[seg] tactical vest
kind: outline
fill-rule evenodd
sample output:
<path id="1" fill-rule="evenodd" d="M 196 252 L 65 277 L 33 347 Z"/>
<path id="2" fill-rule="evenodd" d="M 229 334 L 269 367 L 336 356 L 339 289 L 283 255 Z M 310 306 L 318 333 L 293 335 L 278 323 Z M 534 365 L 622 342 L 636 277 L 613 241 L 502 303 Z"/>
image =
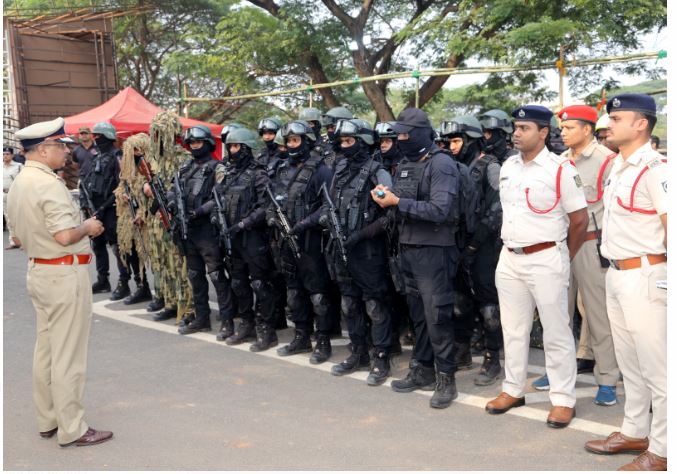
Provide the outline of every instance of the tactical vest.
<path id="1" fill-rule="evenodd" d="M 93 200 L 100 200 L 108 198 L 112 193 L 112 182 L 116 179 L 115 172 L 115 163 L 117 158 L 113 152 L 109 152 L 98 154 L 93 156 L 91 166 L 89 173 L 85 179 L 85 185 Z"/>
<path id="2" fill-rule="evenodd" d="M 381 164 L 370 157 L 360 168 L 358 173 L 353 173 L 349 168 L 348 164 L 337 170 L 332 189 L 333 199 L 338 211 L 339 222 L 347 235 L 363 228 L 374 220 L 375 210 L 374 205 L 369 205 L 372 201 L 371 196 L 367 189 L 368 183 L 377 184 L 374 175 Z"/>
<path id="3" fill-rule="evenodd" d="M 185 196 L 187 211 L 195 210 L 210 199 L 211 190 L 214 183 L 214 169 L 220 163 L 213 159 L 202 165 L 198 165 L 194 160 L 191 159 L 183 164 L 179 172 L 181 181 Z"/>
<path id="4" fill-rule="evenodd" d="M 227 213 L 228 223 L 234 224 L 240 221 L 249 215 L 253 209 L 254 202 L 256 194 L 255 189 L 255 176 L 257 169 L 253 164 L 249 164 L 244 170 L 239 170 L 234 167 L 224 178 L 221 186 L 224 191 L 224 206 Z"/>
<path id="5" fill-rule="evenodd" d="M 311 152 L 311 156 L 306 160 L 301 168 L 292 167 L 288 162 L 282 163 L 278 168 L 275 190 L 276 194 L 284 196 L 283 205 L 286 214 L 292 225 L 300 221 L 312 213 L 315 209 L 310 209 L 310 201 L 306 198 L 308 185 L 313 175 L 317 169 L 323 162 L 323 157 Z"/>

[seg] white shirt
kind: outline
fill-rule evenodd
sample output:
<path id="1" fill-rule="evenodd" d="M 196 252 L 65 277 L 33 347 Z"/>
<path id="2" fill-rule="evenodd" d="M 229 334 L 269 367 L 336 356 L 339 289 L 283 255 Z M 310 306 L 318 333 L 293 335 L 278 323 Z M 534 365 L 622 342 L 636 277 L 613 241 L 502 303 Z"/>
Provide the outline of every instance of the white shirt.
<path id="1" fill-rule="evenodd" d="M 582 182 L 574 166 L 564 158 L 550 152 L 545 146 L 533 160 L 525 164 L 521 153 L 508 158 L 502 166 L 499 180 L 500 196 L 503 212 L 501 237 L 505 245 L 510 248 L 524 247 L 545 242 L 559 242 L 566 239 L 569 225 L 568 214 L 587 207 Z M 557 174 L 561 164 L 560 189 L 561 199 L 556 203 Z M 536 210 L 551 210 L 546 213 L 538 213 L 529 208 L 529 202 Z M 526 193 L 529 189 L 528 202 Z"/>
<path id="2" fill-rule="evenodd" d="M 3 162 L 3 192 L 6 193 L 8 192 L 10 187 L 23 167 L 23 165 L 15 161 L 11 161 L 8 165 Z"/>
<path id="3" fill-rule="evenodd" d="M 651 148 L 649 141 L 624 160 L 620 153 L 614 160 L 613 167 L 605 187 L 604 198 L 605 208 L 601 252 L 605 257 L 613 259 L 626 259 L 651 254 L 662 254 L 667 252 L 663 243 L 664 237 L 664 228 L 659 216 L 667 212 L 667 186 L 668 172 L 667 165 L 661 161 L 665 157 Z M 656 210 L 656 214 L 647 214 L 622 208 L 631 206 L 631 191 L 639 174 L 648 167 L 637 183 L 634 195 L 633 208 L 644 210 Z"/>

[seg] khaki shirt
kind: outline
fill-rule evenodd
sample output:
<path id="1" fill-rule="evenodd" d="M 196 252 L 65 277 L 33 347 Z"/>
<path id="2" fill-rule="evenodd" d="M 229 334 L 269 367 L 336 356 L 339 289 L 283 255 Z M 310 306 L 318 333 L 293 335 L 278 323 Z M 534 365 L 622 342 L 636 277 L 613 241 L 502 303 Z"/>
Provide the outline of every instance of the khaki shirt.
<path id="1" fill-rule="evenodd" d="M 667 191 L 668 169 L 667 164 L 660 161 L 666 157 L 651 149 L 649 141 L 624 160 L 620 153 L 615 159 L 609 178 L 605 186 L 604 199 L 605 207 L 601 251 L 604 256 L 611 259 L 626 259 L 651 254 L 662 254 L 667 252 L 664 243 L 664 229 L 659 215 L 667 213 L 668 198 Z M 649 214 L 641 212 L 633 212 L 623 207 L 630 207 L 632 190 L 638 176 L 646 167 L 647 169 L 637 183 L 632 207 L 643 210 L 655 210 L 657 213 Z"/>
<path id="2" fill-rule="evenodd" d="M 604 185 L 610 174 L 613 163 L 614 152 L 599 143 L 594 139 L 581 153 L 574 161 L 583 184 L 583 188 L 588 207 L 589 218 L 588 231 L 594 231 L 596 221 L 598 230 L 602 228 L 604 208 L 604 204 L 603 195 Z M 572 159 L 572 150 L 568 149 L 560 156 L 563 158 Z M 608 157 L 613 159 L 607 163 Z"/>
<path id="3" fill-rule="evenodd" d="M 9 225 L 14 234 L 20 241 L 29 258 L 56 258 L 72 254 L 90 254 L 89 238 L 84 238 L 76 243 L 63 247 L 53 237 L 58 232 L 76 227 L 81 224 L 81 217 L 64 183 L 48 166 L 36 161 L 28 160 L 24 168 L 13 183 L 7 198 L 7 213 Z"/>
<path id="4" fill-rule="evenodd" d="M 538 155 L 528 163 L 524 163 L 521 153 L 510 157 L 502 165 L 499 179 L 500 197 L 503 213 L 501 237 L 505 245 L 510 248 L 523 247 L 545 242 L 559 242 L 566 239 L 569 225 L 568 214 L 587 207 L 581 180 L 574 166 L 568 160 L 548 151 L 545 146 Z M 560 180 L 560 201 L 556 203 L 557 172 L 563 162 Z M 529 207 L 529 203 L 537 210 L 553 209 L 546 213 L 537 213 Z M 529 189 L 528 203 L 526 193 Z"/>

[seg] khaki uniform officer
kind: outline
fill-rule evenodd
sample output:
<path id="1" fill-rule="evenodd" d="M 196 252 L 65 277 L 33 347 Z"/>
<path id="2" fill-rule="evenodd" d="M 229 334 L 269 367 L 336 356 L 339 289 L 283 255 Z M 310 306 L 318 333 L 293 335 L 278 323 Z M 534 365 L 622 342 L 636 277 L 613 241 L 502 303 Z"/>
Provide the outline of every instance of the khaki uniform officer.
<path id="1" fill-rule="evenodd" d="M 520 153 L 507 159 L 501 169 L 499 184 L 503 218 L 501 236 L 504 244 L 496 271 L 496 286 L 498 291 L 505 352 L 505 379 L 502 393 L 486 405 L 487 412 L 494 414 L 504 413 L 513 407 L 524 405 L 524 392 L 526 388 L 530 332 L 536 307 L 542 323 L 547 375 L 550 381 L 550 399 L 553 406 L 547 420 L 548 426 L 555 428 L 567 427 L 574 415 L 576 367 L 574 338 L 569 326 L 567 290 L 569 284 L 570 262 L 582 244 L 588 223 L 587 207 L 580 178 L 575 169 L 568 161 L 548 151 L 545 145 L 553 112 L 542 106 L 523 106 L 513 111 L 515 131 L 513 137 L 515 147 Z"/>
<path id="2" fill-rule="evenodd" d="M 53 172 L 65 165 L 68 149 L 62 141 L 64 120 L 59 118 L 52 121 L 38 123 L 18 131 L 16 135 L 26 152 L 26 165 L 13 184 L 7 199 L 7 213 L 10 226 L 29 258 L 27 277 L 27 289 L 37 313 L 37 335 L 33 365 L 33 396 L 37 412 L 38 426 L 42 438 L 50 438 L 56 434 L 60 445 L 74 444 L 83 446 L 100 443 L 112 437 L 112 432 L 92 430 L 83 419 L 82 397 L 84 392 L 88 342 L 90 327 L 92 299 L 88 267 L 91 257 L 88 236 L 95 237 L 104 231 L 102 224 L 93 218 L 81 223 L 79 214 L 63 181 Z"/>
<path id="3" fill-rule="evenodd" d="M 605 279 L 608 263 L 601 260 L 598 245 L 601 240 L 602 219 L 604 211 L 603 194 L 603 186 L 611 170 L 611 160 L 617 155 L 597 142 L 592 134 L 597 120 L 597 111 L 592 107 L 585 105 L 574 105 L 562 109 L 559 113 L 562 124 L 562 138 L 565 145 L 571 147 L 560 156 L 574 161 L 578 172 L 581 178 L 588 207 L 589 219 L 585 242 L 571 263 L 571 277 L 569 291 L 569 314 L 573 316 L 577 295 L 580 291 L 584 316 L 595 361 L 594 374 L 599 389 L 595 399 L 595 404 L 608 406 L 616 403 L 616 386 L 620 375 L 616 361 L 606 305 Z"/>
<path id="4" fill-rule="evenodd" d="M 612 262 L 606 276 L 607 307 L 618 364 L 623 375 L 626 398 L 624 419 L 620 432 L 613 433 L 605 440 L 587 442 L 586 447 L 589 451 L 605 454 L 634 451 L 644 451 L 634 462 L 624 466 L 620 470 L 667 470 L 667 291 L 664 286 L 667 274 L 666 236 L 667 232 L 667 182 L 668 170 L 663 156 L 650 147 L 650 135 L 656 120 L 656 104 L 651 96 L 640 94 L 622 94 L 611 99 L 607 106 L 610 117 L 608 139 L 619 147 L 604 194 L 604 211 L 601 253 Z"/>

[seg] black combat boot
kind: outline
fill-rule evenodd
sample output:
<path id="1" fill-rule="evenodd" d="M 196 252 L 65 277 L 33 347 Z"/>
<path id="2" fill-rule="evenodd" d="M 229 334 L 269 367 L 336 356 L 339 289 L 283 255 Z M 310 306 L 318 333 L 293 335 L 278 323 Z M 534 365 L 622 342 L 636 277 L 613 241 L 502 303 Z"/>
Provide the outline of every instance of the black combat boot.
<path id="1" fill-rule="evenodd" d="M 111 301 L 117 301 L 122 299 L 130 295 L 130 290 L 129 286 L 128 281 L 119 280 L 118 284 L 112 294 L 110 298 Z"/>
<path id="2" fill-rule="evenodd" d="M 396 380 L 392 382 L 391 387 L 395 392 L 406 393 L 418 389 L 426 391 L 432 391 L 435 387 L 435 372 L 434 368 L 425 367 L 414 361 L 410 365 L 410 369 L 407 375 L 404 379 Z"/>
<path id="3" fill-rule="evenodd" d="M 478 375 L 474 380 L 475 385 L 480 386 L 487 386 L 492 384 L 497 381 L 501 373 L 501 367 L 499 359 L 499 351 L 487 351 L 484 356 L 484 361 Z"/>
<path id="4" fill-rule="evenodd" d="M 167 308 L 157 314 L 153 317 L 153 320 L 157 322 L 168 320 L 174 318 L 176 318 L 177 314 L 177 309 L 175 308 Z"/>
<path id="5" fill-rule="evenodd" d="M 274 328 L 265 324 L 261 324 L 256 327 L 257 339 L 250 347 L 250 351 L 255 352 L 259 352 L 264 351 L 278 344 L 278 339 Z"/>
<path id="6" fill-rule="evenodd" d="M 234 323 L 232 319 L 227 320 L 222 322 L 218 333 L 216 336 L 216 340 L 222 342 L 234 335 L 235 331 L 234 330 Z"/>
<path id="7" fill-rule="evenodd" d="M 456 343 L 454 350 L 454 362 L 456 366 L 457 370 L 468 370 L 472 368 L 472 356 L 469 343 Z"/>
<path id="8" fill-rule="evenodd" d="M 163 309 L 165 305 L 165 303 L 164 298 L 160 297 L 161 298 L 153 298 L 151 302 L 147 305 L 147 311 L 150 312 L 155 312 Z"/>
<path id="9" fill-rule="evenodd" d="M 211 332 L 211 323 L 207 317 L 207 321 L 199 321 L 196 319 L 192 321 L 188 324 L 184 326 L 182 326 L 178 329 L 179 334 L 186 335 L 195 333 L 200 332 Z"/>
<path id="10" fill-rule="evenodd" d="M 99 275 L 96 282 L 92 286 L 92 294 L 102 293 L 106 293 L 111 291 L 111 286 L 109 282 L 108 277 Z"/>
<path id="11" fill-rule="evenodd" d="M 324 362 L 329 359 L 332 353 L 332 349 L 330 341 L 330 336 L 328 335 L 318 333 L 316 345 L 310 357 L 310 364 L 319 364 Z"/>
<path id="12" fill-rule="evenodd" d="M 152 300 L 152 294 L 150 288 L 146 282 L 144 285 L 138 286 L 134 293 L 124 299 L 123 304 L 128 305 L 136 304 L 145 301 Z"/>
<path id="13" fill-rule="evenodd" d="M 352 373 L 361 368 L 369 367 L 370 361 L 369 355 L 366 346 L 362 345 L 355 345 L 351 343 L 349 346 L 351 353 L 345 360 L 338 364 L 332 366 L 331 371 L 332 375 L 340 376 Z"/>
<path id="14" fill-rule="evenodd" d="M 276 350 L 279 356 L 288 356 L 301 353 L 312 352 L 312 346 L 309 335 L 306 331 L 296 328 L 294 338 L 291 343 Z"/>
<path id="15" fill-rule="evenodd" d="M 242 319 L 240 323 L 237 327 L 233 335 L 225 339 L 226 345 L 238 345 L 246 341 L 247 339 L 256 337 L 254 321 L 250 319 Z"/>
<path id="16" fill-rule="evenodd" d="M 189 313 L 185 313 L 181 319 L 178 324 L 180 328 L 181 327 L 188 325 L 190 323 L 195 320 L 195 313 L 191 312 L 187 312 Z"/>
<path id="17" fill-rule="evenodd" d="M 367 378 L 367 384 L 371 386 L 377 386 L 383 384 L 390 375 L 390 355 L 384 351 L 378 351 L 374 357 L 372 366 L 369 374 Z"/>
<path id="18" fill-rule="evenodd" d="M 447 408 L 453 400 L 457 398 L 458 394 L 456 387 L 454 374 L 452 374 L 441 372 L 437 372 L 437 379 L 434 393 L 430 401 L 430 407 L 440 409 Z"/>

